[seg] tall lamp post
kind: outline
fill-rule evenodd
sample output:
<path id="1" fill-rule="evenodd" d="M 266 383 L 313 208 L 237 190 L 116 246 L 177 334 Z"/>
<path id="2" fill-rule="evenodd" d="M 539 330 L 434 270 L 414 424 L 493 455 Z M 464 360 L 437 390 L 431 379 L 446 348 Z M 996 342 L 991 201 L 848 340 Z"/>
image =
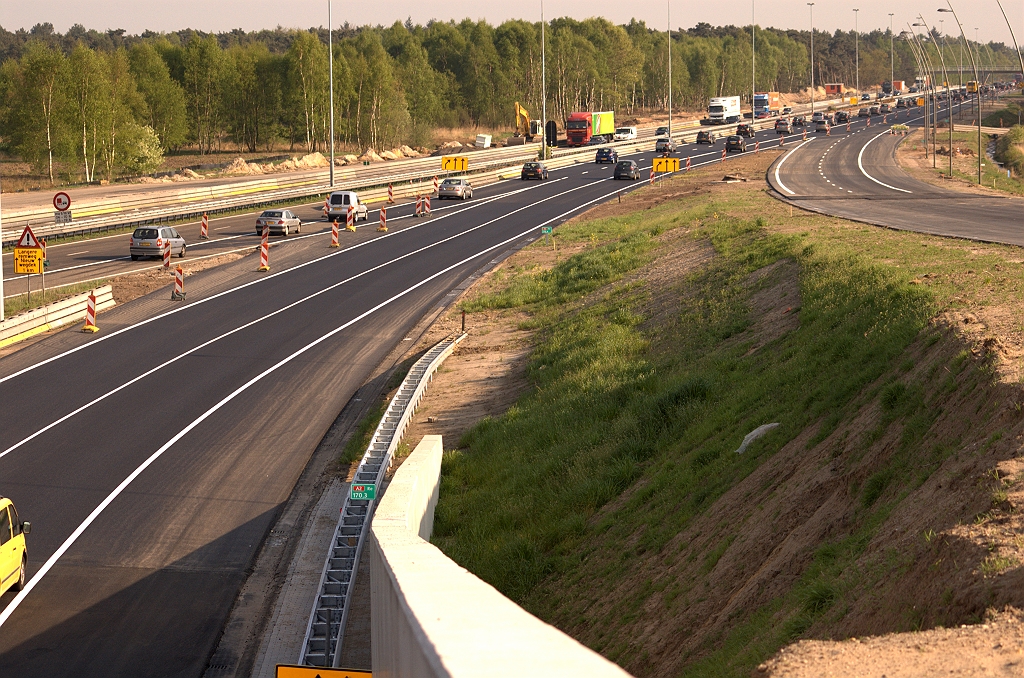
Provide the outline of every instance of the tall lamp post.
<path id="1" fill-rule="evenodd" d="M 934 154 L 935 142 L 934 124 L 929 124 L 929 110 L 934 111 L 934 87 L 932 75 L 933 69 L 924 46 L 908 22 L 909 35 L 920 56 L 921 67 L 928 84 L 924 118 L 925 126 L 925 144 L 926 150 L 928 144 L 929 126 L 933 127 L 931 132 L 933 151 L 932 150 L 933 163 L 933 167 L 936 166 L 935 153 Z"/>
<path id="2" fill-rule="evenodd" d="M 329 90 L 330 104 L 329 108 L 330 126 L 330 168 L 329 175 L 330 187 L 333 189 L 335 185 L 335 131 L 334 108 L 333 65 L 333 54 L 332 33 L 333 29 L 332 8 L 332 0 L 328 0 L 329 17 L 328 26 L 329 68 Z"/>
<path id="3" fill-rule="evenodd" d="M 889 13 L 890 19 L 890 83 L 894 83 L 894 51 L 893 28 L 893 21 L 894 13 Z"/>
<path id="4" fill-rule="evenodd" d="M 751 97 L 751 123 L 755 121 L 754 99 L 756 92 L 756 54 L 755 31 L 755 0 L 752 0 L 751 4 L 752 10 L 751 35 L 752 55 L 752 74 Z"/>
<path id="5" fill-rule="evenodd" d="M 927 75 L 928 71 L 926 64 L 917 44 L 916 38 L 911 31 L 901 31 L 901 38 L 906 40 L 918 65 L 918 72 Z M 929 136 L 928 131 L 928 108 L 926 99 L 925 112 L 923 119 L 924 124 L 923 135 L 926 158 L 928 157 L 928 140 Z"/>
<path id="6" fill-rule="evenodd" d="M 546 58 L 544 6 L 543 0 L 540 1 L 541 18 L 542 50 L 542 106 L 541 159 L 547 159 L 548 155 L 547 121 L 546 108 Z"/>
<path id="7" fill-rule="evenodd" d="M 810 22 L 811 26 L 810 45 L 810 78 L 811 100 L 811 111 L 812 117 L 814 112 L 815 95 L 814 80 L 814 48 L 813 37 L 814 33 L 813 20 L 813 10 L 814 2 L 808 2 L 807 4 L 810 9 Z"/>
<path id="8" fill-rule="evenodd" d="M 1022 74 L 1024 77 L 1024 56 L 1022 54 L 1017 42 L 1010 23 L 1004 9 L 1002 7 L 1000 0 L 996 0 L 1006 22 L 1013 41 L 1016 52 L 1017 52 L 1020 63 Z"/>
<path id="9" fill-rule="evenodd" d="M 948 73 L 945 65 L 942 51 L 932 32 L 921 15 L 919 15 L 919 19 L 929 35 L 939 54 L 940 62 L 946 87 L 947 99 L 947 119 L 949 130 L 949 177 L 952 178 L 953 174 L 952 149 L 953 143 L 952 103 Z"/>
<path id="10" fill-rule="evenodd" d="M 955 11 L 952 7 L 951 2 L 947 0 L 948 10 L 941 7 L 939 11 L 952 13 L 957 24 L 960 30 L 963 41 L 967 46 L 968 55 L 971 62 L 975 77 L 975 82 L 978 83 L 978 92 L 975 93 L 978 100 L 978 113 L 977 117 L 978 129 L 978 169 L 977 173 L 979 186 L 982 182 L 982 160 L 983 154 L 981 120 L 980 95 L 980 82 L 977 65 L 972 49 L 964 33 L 962 25 Z"/>
<path id="11" fill-rule="evenodd" d="M 859 9 L 855 8 L 853 11 L 855 15 L 855 55 L 856 85 L 858 96 L 860 95 L 859 74 L 859 32 L 858 25 Z"/>
<path id="12" fill-rule="evenodd" d="M 934 67 L 931 63 L 927 47 L 919 38 L 915 32 L 915 37 L 918 41 L 919 47 L 923 54 L 927 68 L 926 73 L 929 79 L 929 99 L 927 103 L 930 104 L 930 108 L 932 117 L 932 150 L 933 168 L 937 168 L 937 144 L 936 137 L 938 117 L 937 114 L 937 106 L 938 102 L 936 94 L 933 75 L 935 71 Z M 913 23 L 913 27 L 923 27 L 928 30 L 927 26 L 922 22 Z M 926 117 L 928 114 L 929 109 L 926 105 Z"/>
<path id="13" fill-rule="evenodd" d="M 670 0 L 666 0 L 667 22 L 668 54 L 668 136 L 671 141 L 672 138 L 672 62 L 671 49 L 672 37 L 670 11 Z"/>

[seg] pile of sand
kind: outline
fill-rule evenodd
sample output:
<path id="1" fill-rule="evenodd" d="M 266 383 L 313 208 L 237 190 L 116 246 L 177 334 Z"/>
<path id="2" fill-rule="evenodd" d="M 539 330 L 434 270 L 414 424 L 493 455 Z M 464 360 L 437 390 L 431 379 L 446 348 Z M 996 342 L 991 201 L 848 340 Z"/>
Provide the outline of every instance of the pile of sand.
<path id="1" fill-rule="evenodd" d="M 373 148 L 369 148 L 357 159 L 360 161 L 379 162 L 383 162 L 384 158 L 379 155 Z"/>

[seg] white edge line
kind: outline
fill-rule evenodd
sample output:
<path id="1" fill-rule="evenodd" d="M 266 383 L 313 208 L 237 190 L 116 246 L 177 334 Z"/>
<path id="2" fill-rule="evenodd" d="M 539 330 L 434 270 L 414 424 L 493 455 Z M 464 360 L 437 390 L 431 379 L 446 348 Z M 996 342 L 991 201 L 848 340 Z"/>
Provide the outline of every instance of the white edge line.
<path id="1" fill-rule="evenodd" d="M 779 174 L 780 169 L 786 160 L 794 153 L 802 147 L 815 139 L 815 137 L 811 137 L 796 146 L 779 161 L 774 171 L 776 182 L 781 188 L 791 195 L 795 195 L 795 192 L 789 189 L 782 181 Z"/>
<path id="2" fill-rule="evenodd" d="M 867 147 L 875 140 L 882 136 L 890 134 L 890 131 L 884 131 L 872 138 L 862 146 L 857 158 L 857 163 L 860 170 L 863 175 L 875 183 L 887 188 L 897 191 L 910 194 L 913 191 L 892 186 L 881 181 L 868 174 L 864 168 L 862 161 L 863 155 Z"/>

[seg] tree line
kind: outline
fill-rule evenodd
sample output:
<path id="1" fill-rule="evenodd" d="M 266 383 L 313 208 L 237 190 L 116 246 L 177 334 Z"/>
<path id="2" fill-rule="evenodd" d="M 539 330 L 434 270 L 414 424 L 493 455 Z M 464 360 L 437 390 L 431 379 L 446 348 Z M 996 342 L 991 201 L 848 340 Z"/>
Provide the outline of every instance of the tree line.
<path id="1" fill-rule="evenodd" d="M 0 145 L 57 181 L 56 173 L 87 181 L 156 171 L 166 153 L 189 147 L 202 154 L 227 148 L 256 152 L 287 146 L 309 152 L 325 150 L 329 143 L 329 55 L 326 29 L 209 33 L 190 31 L 132 36 L 120 30 L 102 33 L 75 26 L 62 36 L 46 23 L 27 31 L 0 31 Z M 362 147 L 382 148 L 401 143 L 425 145 L 435 128 L 475 125 L 511 129 L 514 118 L 512 103 L 517 100 L 539 119 L 541 94 L 541 24 L 512 19 L 496 26 L 468 19 L 461 22 L 396 23 L 391 26 L 344 26 L 332 33 L 336 141 Z M 624 117 L 668 107 L 668 35 L 637 20 L 618 26 L 598 17 L 580 21 L 563 16 L 546 24 L 547 103 L 550 119 L 563 120 L 574 110 L 614 110 Z M 710 97 L 736 94 L 750 98 L 752 50 L 750 28 L 702 24 L 671 34 L 673 107 L 699 111 Z M 756 89 L 795 92 L 809 86 L 809 32 L 755 28 Z M 815 82 L 855 82 L 854 32 L 815 33 Z M 879 84 L 890 76 L 890 35 L 877 29 L 859 36 L 861 84 Z M 892 43 L 895 78 L 913 80 L 917 70 L 910 46 L 899 38 Z M 999 43 L 979 47 L 986 63 L 1011 63 L 1012 51 Z"/>

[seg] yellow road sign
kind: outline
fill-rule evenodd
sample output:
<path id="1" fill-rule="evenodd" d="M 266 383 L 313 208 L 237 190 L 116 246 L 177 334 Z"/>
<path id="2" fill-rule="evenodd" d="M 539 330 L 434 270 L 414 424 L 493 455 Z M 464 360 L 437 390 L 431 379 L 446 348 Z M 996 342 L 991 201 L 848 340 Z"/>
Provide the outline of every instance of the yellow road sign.
<path id="1" fill-rule="evenodd" d="M 922 108 L 925 104 L 925 100 L 923 97 L 919 97 L 918 99 L 917 97 L 917 105 Z"/>
<path id="2" fill-rule="evenodd" d="M 34 247 L 29 248 L 14 248 L 14 272 L 17 274 L 42 274 L 44 270 L 43 265 L 44 256 L 42 248 Z"/>
<path id="3" fill-rule="evenodd" d="M 447 171 L 467 171 L 468 167 L 468 156 L 442 156 L 442 170 Z"/>
<path id="4" fill-rule="evenodd" d="M 679 159 L 672 157 L 655 157 L 653 160 L 653 166 L 652 170 L 656 173 L 679 172 Z"/>
<path id="5" fill-rule="evenodd" d="M 358 671 L 343 669 L 288 665 L 277 665 L 276 670 L 276 678 L 372 678 L 372 672 Z"/>
<path id="6" fill-rule="evenodd" d="M 851 95 L 850 100 L 850 105 L 857 105 L 859 102 L 859 98 Z"/>

